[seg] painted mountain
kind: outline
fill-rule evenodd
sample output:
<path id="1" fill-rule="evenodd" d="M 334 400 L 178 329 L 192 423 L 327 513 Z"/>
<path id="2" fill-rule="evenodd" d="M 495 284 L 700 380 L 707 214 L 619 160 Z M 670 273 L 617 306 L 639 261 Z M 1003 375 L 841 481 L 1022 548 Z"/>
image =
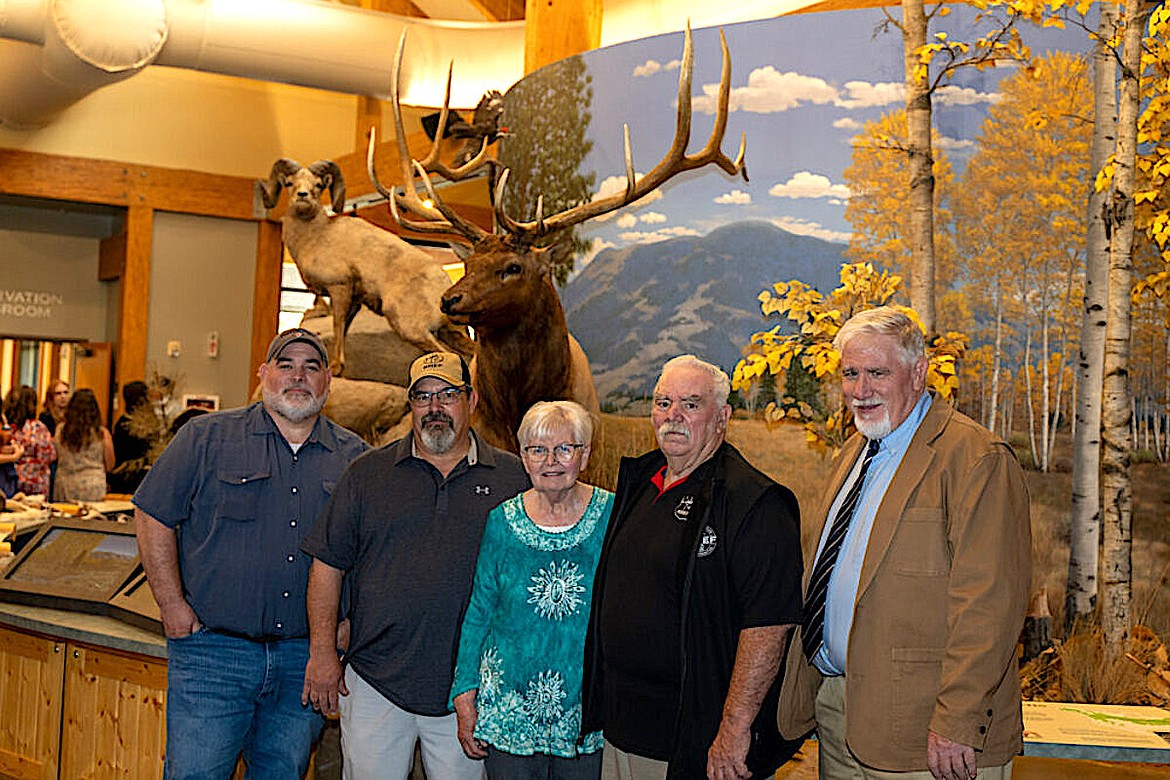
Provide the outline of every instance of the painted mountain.
<path id="1" fill-rule="evenodd" d="M 567 284 L 561 295 L 571 330 L 589 357 L 603 408 L 650 393 L 659 368 L 666 359 L 689 351 L 715 363 L 731 373 L 750 334 L 769 325 L 759 312 L 758 293 L 775 282 L 797 279 L 825 292 L 837 286 L 844 245 L 791 233 L 763 221 L 746 221 L 723 226 L 702 237 L 685 237 L 603 251 Z"/>

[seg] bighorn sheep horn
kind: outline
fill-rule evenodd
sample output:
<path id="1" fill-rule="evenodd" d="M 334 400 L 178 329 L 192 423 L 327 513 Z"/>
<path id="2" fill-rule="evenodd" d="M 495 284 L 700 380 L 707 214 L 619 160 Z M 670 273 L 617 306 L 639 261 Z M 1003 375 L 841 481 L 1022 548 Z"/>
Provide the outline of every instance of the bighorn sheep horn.
<path id="1" fill-rule="evenodd" d="M 339 167 L 332 160 L 318 160 L 309 166 L 310 170 L 324 182 L 326 182 L 330 192 L 333 213 L 340 215 L 344 211 L 346 198 L 346 189 L 343 175 Z"/>
<path id="2" fill-rule="evenodd" d="M 256 180 L 256 185 L 259 190 L 263 205 L 268 209 L 274 208 L 278 202 L 281 189 L 284 185 L 286 177 L 295 173 L 302 167 L 295 161 L 288 158 L 280 158 L 273 164 L 267 181 L 261 180 Z"/>

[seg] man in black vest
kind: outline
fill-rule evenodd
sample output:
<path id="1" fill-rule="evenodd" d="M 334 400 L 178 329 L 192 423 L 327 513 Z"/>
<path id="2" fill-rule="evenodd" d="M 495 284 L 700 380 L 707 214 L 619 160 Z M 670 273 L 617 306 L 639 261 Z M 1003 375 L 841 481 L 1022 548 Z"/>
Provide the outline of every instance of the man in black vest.
<path id="1" fill-rule="evenodd" d="M 667 361 L 654 392 L 652 414 L 659 450 L 621 462 L 614 509 L 597 573 L 586 655 L 582 733 L 604 729 L 603 778 L 768 778 L 799 744 L 783 742 L 772 718 L 779 690 L 778 669 L 792 627 L 801 620 L 801 569 L 799 511 L 793 493 L 752 467 L 724 438 L 731 412 L 727 402 L 731 382 L 722 370 L 689 354 Z"/>

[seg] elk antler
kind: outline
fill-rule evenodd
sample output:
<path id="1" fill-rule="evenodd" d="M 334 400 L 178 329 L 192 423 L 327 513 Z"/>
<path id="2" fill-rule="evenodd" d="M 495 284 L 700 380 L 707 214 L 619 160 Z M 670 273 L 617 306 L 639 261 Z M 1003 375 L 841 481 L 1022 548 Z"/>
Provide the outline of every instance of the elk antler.
<path id="1" fill-rule="evenodd" d="M 450 181 L 457 181 L 468 178 L 481 168 L 494 162 L 487 157 L 488 141 L 486 136 L 478 154 L 465 165 L 453 169 L 438 161 L 443 132 L 448 120 L 453 64 L 449 65 L 445 96 L 438 127 L 432 147 L 427 157 L 420 161 L 411 158 L 407 146 L 399 99 L 401 66 L 406 36 L 405 29 L 400 37 L 395 56 L 391 86 L 391 103 L 397 138 L 398 153 L 404 187 L 402 193 L 388 191 L 378 180 L 374 164 L 376 141 L 375 131 L 371 127 L 367 158 L 367 168 L 372 182 L 378 191 L 388 199 L 393 217 L 400 226 L 417 232 L 432 233 L 459 233 L 473 243 L 481 240 L 490 234 L 475 224 L 461 217 L 438 198 L 428 174 L 435 173 Z M 414 183 L 415 174 L 421 178 L 427 192 L 430 203 L 423 202 Z M 412 220 L 404 216 L 403 210 L 424 219 Z"/>
<path id="2" fill-rule="evenodd" d="M 731 67 L 729 51 L 724 34 L 721 29 L 722 67 L 714 129 L 705 147 L 694 155 L 686 155 L 686 149 L 690 139 L 692 102 L 691 93 L 693 62 L 692 34 L 688 23 L 685 33 L 684 53 L 680 70 L 676 130 L 672 145 L 664 158 L 646 175 L 636 180 L 631 149 L 628 124 L 624 126 L 626 190 L 576 206 L 547 218 L 543 216 L 543 198 L 538 198 L 535 220 L 528 222 L 517 222 L 506 214 L 502 206 L 508 171 L 504 171 L 497 185 L 495 195 L 495 213 L 498 224 L 519 240 L 530 243 L 535 239 L 616 210 L 638 200 L 656 189 L 677 174 L 713 163 L 731 175 L 742 174 L 746 182 L 747 176 L 744 161 L 746 138 L 742 136 L 738 154 L 734 161 L 723 154 L 720 147 L 726 130 L 731 82 Z"/>

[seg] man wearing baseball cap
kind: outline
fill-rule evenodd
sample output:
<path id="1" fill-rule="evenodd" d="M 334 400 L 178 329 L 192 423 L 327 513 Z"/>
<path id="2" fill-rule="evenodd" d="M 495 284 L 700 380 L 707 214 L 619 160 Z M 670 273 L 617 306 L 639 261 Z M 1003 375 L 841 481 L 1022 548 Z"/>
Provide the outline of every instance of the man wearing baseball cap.
<path id="1" fill-rule="evenodd" d="M 369 448 L 360 438 L 320 415 L 331 383 L 327 352 L 317 334 L 295 327 L 275 336 L 258 371 L 263 399 L 246 407 L 204 415 L 183 426 L 133 496 L 139 552 L 162 617 L 168 648 L 166 777 L 229 777 L 241 752 L 250 776 L 300 778 L 307 768 L 311 747 L 323 724 L 321 716 L 299 701 L 309 646 L 305 599 L 310 560 L 299 548 L 348 463 Z"/>
<path id="2" fill-rule="evenodd" d="M 409 391 L 412 425 L 410 434 L 355 461 L 345 472 L 326 511 L 301 548 L 314 558 L 309 579 L 310 654 L 302 698 L 326 714 L 339 712 L 346 778 L 407 778 L 416 742 L 420 742 L 426 776 L 446 780 L 469 780 L 483 777 L 482 763 L 466 758 L 458 740 L 456 716 L 447 708 L 460 623 L 470 592 L 476 559 L 488 511 L 528 487 L 528 479 L 517 457 L 486 444 L 470 428 L 470 416 L 478 401 L 466 363 L 455 353 L 433 352 L 419 358 L 411 365 Z M 351 644 L 341 661 L 335 641 L 343 579 L 350 587 Z"/>

